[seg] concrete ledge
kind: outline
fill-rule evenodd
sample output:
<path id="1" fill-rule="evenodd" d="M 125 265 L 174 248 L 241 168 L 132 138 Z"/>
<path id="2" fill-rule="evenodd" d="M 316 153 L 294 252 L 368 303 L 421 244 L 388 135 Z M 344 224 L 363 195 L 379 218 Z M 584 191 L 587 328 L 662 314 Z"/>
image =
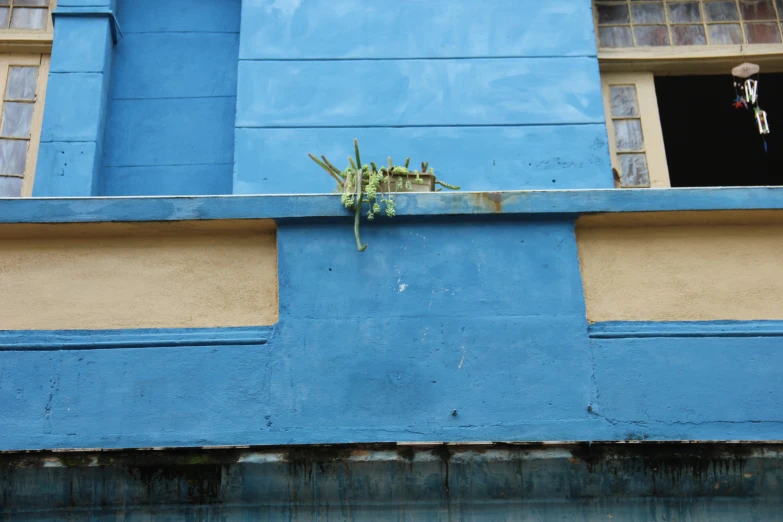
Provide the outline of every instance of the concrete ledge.
<path id="1" fill-rule="evenodd" d="M 571 214 L 575 215 L 597 213 L 725 210 L 768 210 L 783 209 L 783 187 L 759 187 L 752 188 L 636 189 L 476 192 L 465 192 L 418 194 L 401 194 L 397 196 L 397 216 L 445 216 Z M 303 194 L 299 195 L 258 195 L 236 196 L 68 198 L 0 199 L 0 223 L 50 223 L 203 220 L 230 219 L 281 219 L 343 217 L 351 214 L 339 204 L 339 196 L 330 194 Z"/>
<path id="2" fill-rule="evenodd" d="M 165 348 L 207 346 L 258 346 L 266 344 L 273 332 L 272 327 L 254 327 L 248 328 L 206 328 L 111 330 L 0 331 L 0 351 L 42 351 L 114 349 L 131 348 Z"/>
<path id="3" fill-rule="evenodd" d="M 596 339 L 654 338 L 695 338 L 752 337 L 783 337 L 783 321 L 771 320 L 769 321 L 709 321 L 657 322 L 615 321 L 595 323 L 589 326 L 589 337 Z"/>

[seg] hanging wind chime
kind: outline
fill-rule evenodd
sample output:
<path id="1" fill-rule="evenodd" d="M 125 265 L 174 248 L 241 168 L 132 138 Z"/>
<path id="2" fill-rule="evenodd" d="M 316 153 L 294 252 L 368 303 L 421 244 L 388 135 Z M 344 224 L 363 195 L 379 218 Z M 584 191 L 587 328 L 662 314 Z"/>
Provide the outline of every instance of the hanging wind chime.
<path id="1" fill-rule="evenodd" d="M 761 135 L 765 152 L 767 151 L 767 145 L 765 136 L 770 133 L 770 131 L 766 112 L 761 109 L 758 103 L 759 66 L 751 63 L 744 63 L 732 69 L 733 80 L 736 97 L 733 104 L 735 108 L 740 109 L 753 110 L 754 115 L 759 133 Z"/>

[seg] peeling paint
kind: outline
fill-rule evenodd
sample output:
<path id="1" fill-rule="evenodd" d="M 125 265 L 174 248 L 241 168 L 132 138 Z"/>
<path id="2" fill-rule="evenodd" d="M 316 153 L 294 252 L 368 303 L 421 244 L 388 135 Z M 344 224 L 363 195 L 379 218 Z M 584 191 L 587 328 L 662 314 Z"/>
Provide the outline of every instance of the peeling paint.
<path id="1" fill-rule="evenodd" d="M 503 194 L 499 192 L 481 192 L 479 193 L 472 193 L 470 194 L 473 204 L 478 208 L 491 213 L 503 213 Z"/>

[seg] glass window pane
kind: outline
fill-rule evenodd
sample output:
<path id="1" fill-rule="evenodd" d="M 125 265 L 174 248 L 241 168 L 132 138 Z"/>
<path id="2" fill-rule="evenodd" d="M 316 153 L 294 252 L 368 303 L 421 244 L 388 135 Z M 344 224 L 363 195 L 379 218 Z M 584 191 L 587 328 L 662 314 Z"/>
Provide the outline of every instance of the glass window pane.
<path id="1" fill-rule="evenodd" d="M 645 154 L 619 154 L 618 159 L 620 164 L 621 186 L 628 187 L 648 187 L 650 184 L 648 171 Z"/>
<path id="2" fill-rule="evenodd" d="M 611 116 L 616 117 L 638 117 L 639 115 L 635 85 L 628 86 L 610 86 L 610 106 Z"/>
<path id="3" fill-rule="evenodd" d="M 668 30 L 665 25 L 661 25 L 657 26 L 639 26 L 634 28 L 636 40 L 638 46 L 664 46 L 669 45 L 669 39 Z"/>
<path id="4" fill-rule="evenodd" d="M 0 176 L 0 197 L 20 197 L 21 193 L 23 178 L 15 177 L 6 177 Z"/>
<path id="5" fill-rule="evenodd" d="M 14 140 L 0 139 L 0 174 L 12 174 L 23 175 L 26 161 L 28 141 L 22 140 Z"/>
<path id="6" fill-rule="evenodd" d="M 769 43 L 780 43 L 781 41 L 777 23 L 754 23 L 752 24 L 745 24 L 745 29 L 748 40 L 748 43 L 754 44 Z"/>
<path id="7" fill-rule="evenodd" d="M 656 4 L 640 4 L 631 6 L 633 22 L 639 24 L 648 24 L 665 23 L 665 17 L 662 3 Z"/>
<path id="8" fill-rule="evenodd" d="M 776 15 L 772 0 L 740 0 L 740 4 L 742 15 L 745 20 L 776 20 Z"/>
<path id="9" fill-rule="evenodd" d="M 33 6 L 48 7 L 49 4 L 49 0 L 14 0 L 14 6 Z"/>
<path id="10" fill-rule="evenodd" d="M 723 1 L 719 2 L 707 2 L 704 4 L 705 16 L 707 21 L 735 21 L 739 20 L 739 16 L 735 2 L 731 1 Z"/>
<path id="11" fill-rule="evenodd" d="M 38 67 L 18 67 L 14 66 L 9 68 L 8 83 L 6 93 L 6 99 L 16 99 L 35 100 Z"/>
<path id="12" fill-rule="evenodd" d="M 674 45 L 706 45 L 706 40 L 703 26 L 699 25 L 692 25 L 690 26 L 674 26 L 671 28 L 672 34 L 672 41 Z"/>
<path id="13" fill-rule="evenodd" d="M 667 46 L 740 45 L 744 43 L 759 44 L 783 43 L 783 0 L 592 0 L 598 22 L 597 32 L 600 48 L 622 48 Z"/>
<path id="14" fill-rule="evenodd" d="M 669 14 L 669 19 L 670 23 L 690 23 L 702 21 L 699 3 L 692 2 L 688 3 L 674 3 L 668 4 Z"/>
<path id="15" fill-rule="evenodd" d="M 0 133 L 2 136 L 9 137 L 30 138 L 30 135 L 34 104 L 28 103 L 6 102 L 3 113 L 2 131 Z"/>
<path id="16" fill-rule="evenodd" d="M 618 152 L 640 151 L 644 150 L 644 145 L 640 119 L 632 119 L 630 120 L 614 120 L 613 123 L 615 131 L 615 138 L 616 148 Z"/>
<path id="17" fill-rule="evenodd" d="M 599 24 L 617 24 L 628 23 L 629 21 L 628 7 L 625 5 L 597 5 L 598 21 Z"/>
<path id="18" fill-rule="evenodd" d="M 10 12 L 9 8 L 5 7 L 0 7 L 0 28 L 7 28 L 9 23 L 9 12 Z"/>
<path id="19" fill-rule="evenodd" d="M 11 28 L 28 29 L 45 29 L 47 24 L 48 10 L 46 9 L 34 8 L 14 8 L 11 21 Z"/>
<path id="20" fill-rule="evenodd" d="M 599 27 L 598 33 L 599 35 L 599 43 L 600 47 L 605 48 L 632 47 L 634 46 L 630 27 L 624 26 L 626 27 Z"/>
<path id="21" fill-rule="evenodd" d="M 739 24 L 722 24 L 718 25 L 712 25 L 708 26 L 709 39 L 711 45 L 720 45 L 743 44 L 743 39 L 742 32 Z"/>

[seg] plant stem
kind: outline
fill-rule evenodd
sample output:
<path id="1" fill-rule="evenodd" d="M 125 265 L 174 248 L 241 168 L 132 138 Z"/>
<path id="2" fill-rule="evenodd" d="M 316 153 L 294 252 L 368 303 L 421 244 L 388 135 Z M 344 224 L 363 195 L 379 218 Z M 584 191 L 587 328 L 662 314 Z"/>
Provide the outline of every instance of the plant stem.
<path id="1" fill-rule="evenodd" d="M 435 180 L 435 184 L 440 185 L 443 187 L 454 190 L 460 190 L 460 186 L 453 185 L 443 182 L 439 180 Z"/>
<path id="2" fill-rule="evenodd" d="M 322 168 L 326 171 L 334 178 L 335 178 L 338 183 L 341 184 L 343 183 L 343 180 L 339 177 L 334 174 L 330 168 L 319 160 L 313 155 L 309 153 L 309 157 L 314 161 Z"/>
<path id="3" fill-rule="evenodd" d="M 355 206 L 354 226 L 354 230 L 357 248 L 360 252 L 366 251 L 367 245 L 362 245 L 359 233 L 362 201 L 362 182 L 361 171 L 357 171 L 355 174 L 356 177 L 357 191 Z M 358 147 L 357 149 L 357 157 L 358 155 Z"/>
<path id="4" fill-rule="evenodd" d="M 368 245 L 362 245 L 361 242 L 359 230 L 360 223 L 361 203 L 358 203 L 356 206 L 354 222 L 354 230 L 356 241 L 357 248 L 359 252 L 365 251 Z"/>
<path id="5" fill-rule="evenodd" d="M 341 171 L 328 161 L 326 157 L 322 155 L 321 157 L 323 161 L 334 173 L 342 178 L 344 178 L 344 177 Z"/>
<path id="6" fill-rule="evenodd" d="M 362 169 L 362 165 L 360 157 L 358 141 L 358 139 L 354 139 L 354 144 L 355 152 L 357 167 L 360 171 Z"/>

